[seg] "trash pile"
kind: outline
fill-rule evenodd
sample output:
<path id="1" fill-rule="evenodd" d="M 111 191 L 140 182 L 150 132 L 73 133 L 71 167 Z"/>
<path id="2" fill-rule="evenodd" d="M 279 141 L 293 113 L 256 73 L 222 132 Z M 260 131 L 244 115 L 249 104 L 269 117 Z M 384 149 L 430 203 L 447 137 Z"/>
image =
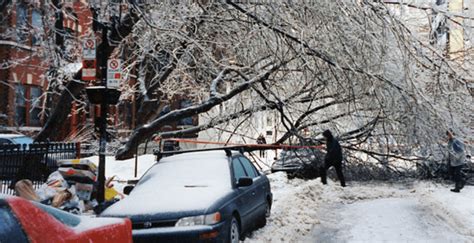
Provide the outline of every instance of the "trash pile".
<path id="1" fill-rule="evenodd" d="M 105 209 L 104 205 L 99 205 L 96 199 L 97 189 L 97 168 L 95 164 L 89 160 L 85 159 L 75 159 L 73 160 L 61 160 L 57 162 L 58 168 L 56 171 L 50 174 L 46 182 L 35 190 L 31 181 L 26 179 L 18 181 L 15 186 L 15 190 L 18 196 L 52 206 L 74 214 L 81 214 L 88 211 L 93 210 L 97 213 Z M 107 180 L 105 191 L 105 204 L 109 206 L 124 196 L 114 189 L 112 183 L 113 177 Z"/>

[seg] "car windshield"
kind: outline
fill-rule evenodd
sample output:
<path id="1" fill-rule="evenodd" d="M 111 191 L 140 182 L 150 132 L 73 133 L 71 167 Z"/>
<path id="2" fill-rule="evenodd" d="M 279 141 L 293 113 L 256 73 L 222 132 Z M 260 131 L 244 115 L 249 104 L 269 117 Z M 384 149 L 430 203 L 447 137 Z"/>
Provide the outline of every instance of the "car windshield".
<path id="1" fill-rule="evenodd" d="M 135 190 L 146 187 L 145 184 L 151 185 L 154 187 L 164 186 L 171 187 L 185 187 L 189 188 L 204 187 L 221 187 L 226 186 L 231 187 L 230 167 L 229 166 L 228 159 L 223 151 L 217 152 L 208 152 L 190 153 L 182 154 L 164 158 L 158 163 L 153 166 L 140 180 Z"/>
<path id="2" fill-rule="evenodd" d="M 15 144 L 26 144 L 28 145 L 33 143 L 33 139 L 29 137 L 25 136 L 20 136 L 22 137 L 15 137 L 11 139 L 13 140 Z"/>
<path id="3" fill-rule="evenodd" d="M 44 205 L 39 203 L 35 203 L 36 207 L 37 206 L 46 212 L 65 225 L 69 226 L 70 227 L 74 227 L 78 226 L 81 222 L 80 218 L 72 214 L 68 213 L 65 212 L 49 206 Z"/>

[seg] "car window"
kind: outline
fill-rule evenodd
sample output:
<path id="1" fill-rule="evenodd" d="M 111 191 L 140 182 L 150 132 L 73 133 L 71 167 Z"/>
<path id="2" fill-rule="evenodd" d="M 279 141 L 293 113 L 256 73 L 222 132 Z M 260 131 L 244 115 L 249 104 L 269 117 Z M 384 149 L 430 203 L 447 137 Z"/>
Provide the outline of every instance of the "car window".
<path id="1" fill-rule="evenodd" d="M 33 139 L 29 137 L 25 136 L 21 136 L 23 137 L 16 137 L 11 139 L 13 140 L 15 144 L 26 144 L 28 145 L 33 143 Z"/>
<path id="2" fill-rule="evenodd" d="M 239 159 L 241 162 L 244 168 L 247 173 L 248 176 L 254 178 L 259 176 L 259 174 L 256 170 L 255 168 L 247 158 L 243 157 L 239 157 Z"/>
<path id="3" fill-rule="evenodd" d="M 0 144 L 12 144 L 12 142 L 7 139 L 0 138 Z"/>
<path id="4" fill-rule="evenodd" d="M 0 226 L 0 242 L 4 243 L 5 242 L 28 242 L 28 239 L 21 226 L 14 215 L 11 211 L 9 207 L 0 204 L 0 217 L 1 221 Z"/>
<path id="5" fill-rule="evenodd" d="M 237 181 L 239 178 L 246 177 L 247 177 L 247 174 L 246 174 L 244 169 L 238 158 L 234 158 L 232 161 L 233 173 L 234 173 L 234 177 Z"/>
<path id="6" fill-rule="evenodd" d="M 37 206 L 42 209 L 47 213 L 52 216 L 59 221 L 64 224 L 71 227 L 74 227 L 80 224 L 81 220 L 80 218 L 72 214 L 68 213 L 65 212 L 52 207 L 48 206 L 38 203 L 33 203 Z"/>

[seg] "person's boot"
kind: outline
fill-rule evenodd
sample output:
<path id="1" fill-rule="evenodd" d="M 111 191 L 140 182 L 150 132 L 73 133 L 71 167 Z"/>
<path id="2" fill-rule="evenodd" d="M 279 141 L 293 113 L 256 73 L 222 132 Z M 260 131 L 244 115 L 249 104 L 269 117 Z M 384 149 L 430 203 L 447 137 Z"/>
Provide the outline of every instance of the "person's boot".
<path id="1" fill-rule="evenodd" d="M 456 188 L 449 190 L 452 192 L 459 193 L 460 191 L 460 189 Z"/>

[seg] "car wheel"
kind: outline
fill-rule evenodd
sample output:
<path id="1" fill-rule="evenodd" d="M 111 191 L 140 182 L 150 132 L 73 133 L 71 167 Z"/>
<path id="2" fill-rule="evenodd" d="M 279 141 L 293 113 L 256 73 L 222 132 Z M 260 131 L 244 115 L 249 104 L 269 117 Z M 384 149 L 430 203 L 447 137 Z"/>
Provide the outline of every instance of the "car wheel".
<path id="1" fill-rule="evenodd" d="M 265 214 L 261 216 L 261 217 L 258 222 L 257 227 L 257 228 L 261 228 L 265 226 L 267 222 L 267 218 L 270 217 L 271 213 L 271 206 L 269 202 L 267 200 L 265 208 Z"/>
<path id="2" fill-rule="evenodd" d="M 228 242 L 231 243 L 238 243 L 240 238 L 240 229 L 239 224 L 236 218 L 234 216 L 231 221 L 231 224 L 229 228 L 229 238 Z"/>
<path id="3" fill-rule="evenodd" d="M 265 218 L 269 218 L 271 215 L 271 206 L 269 202 L 267 200 L 266 205 Z"/>

